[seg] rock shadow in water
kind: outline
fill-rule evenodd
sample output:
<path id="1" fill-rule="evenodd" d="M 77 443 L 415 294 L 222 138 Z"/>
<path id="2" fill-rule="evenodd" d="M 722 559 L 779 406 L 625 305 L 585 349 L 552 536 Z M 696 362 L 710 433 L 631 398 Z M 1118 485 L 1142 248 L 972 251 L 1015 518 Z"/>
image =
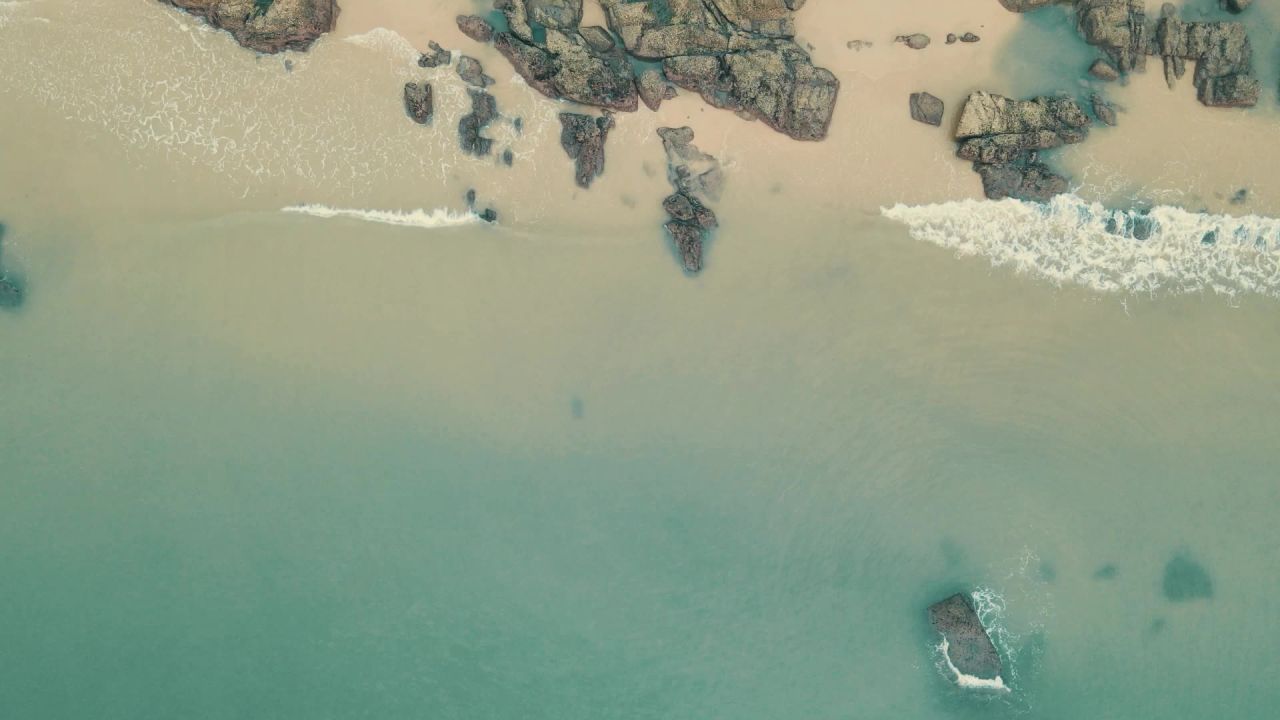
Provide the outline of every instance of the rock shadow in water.
<path id="1" fill-rule="evenodd" d="M 1184 602 L 1201 599 L 1211 599 L 1213 595 L 1213 582 L 1207 570 L 1183 550 L 1165 565 L 1162 587 L 1164 597 L 1171 602 Z"/>
<path id="2" fill-rule="evenodd" d="M 1109 563 L 1098 568 L 1093 574 L 1093 578 L 1097 580 L 1111 580 L 1116 578 L 1118 574 L 1118 569 L 1116 565 Z"/>

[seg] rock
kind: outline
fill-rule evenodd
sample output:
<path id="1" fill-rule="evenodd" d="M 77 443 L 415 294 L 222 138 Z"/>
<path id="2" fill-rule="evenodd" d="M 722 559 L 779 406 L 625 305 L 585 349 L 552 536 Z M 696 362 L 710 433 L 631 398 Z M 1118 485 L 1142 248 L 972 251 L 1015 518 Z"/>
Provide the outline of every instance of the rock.
<path id="1" fill-rule="evenodd" d="M 411 82 L 404 85 L 404 101 L 406 112 L 411 119 L 419 124 L 426 124 L 431 121 L 433 113 L 433 95 L 432 86 L 428 83 L 415 83 Z"/>
<path id="2" fill-rule="evenodd" d="M 434 41 L 429 41 L 430 52 L 421 54 L 418 60 L 418 65 L 423 68 L 432 68 L 447 65 L 452 61 L 452 55 L 451 51 L 443 49 L 439 44 Z"/>
<path id="3" fill-rule="evenodd" d="M 606 110 L 601 117 L 596 117 L 566 112 L 559 115 L 562 127 L 561 144 L 565 151 L 576 164 L 576 181 L 579 187 L 587 189 L 595 178 L 603 173 L 605 164 L 604 149 L 608 134 L 614 125 L 613 115 Z"/>
<path id="4" fill-rule="evenodd" d="M 1096 118 L 1105 124 L 1111 126 L 1117 125 L 1117 116 L 1114 107 L 1110 104 L 1100 95 L 1095 93 L 1091 97 L 1091 107 Z"/>
<path id="5" fill-rule="evenodd" d="M 332 30 L 339 11 L 337 0 L 161 0 L 201 18 L 214 27 L 227 31 L 244 47 L 263 53 L 275 53 L 287 50 L 305 51 L 322 35 Z"/>
<path id="6" fill-rule="evenodd" d="M 594 51 L 601 53 L 606 53 L 611 51 L 617 46 L 613 38 L 606 29 L 598 26 L 588 26 L 580 29 L 579 31 L 583 38 Z"/>
<path id="7" fill-rule="evenodd" d="M 514 152 L 510 149 L 505 149 L 501 157 L 502 163 L 508 167 L 513 166 L 514 160 Z"/>
<path id="8" fill-rule="evenodd" d="M 547 27 L 544 42 L 539 44 L 524 40 L 511 32 L 498 33 L 494 45 L 509 61 L 530 86 L 550 97 L 621 111 L 635 111 L 639 101 L 631 63 L 619 48 L 603 52 L 594 48 L 575 30 L 561 31 Z"/>
<path id="9" fill-rule="evenodd" d="M 895 38 L 895 42 L 899 42 L 904 44 L 911 49 L 920 50 L 925 48 L 932 42 L 928 35 L 921 33 L 915 33 L 908 35 L 900 35 Z"/>
<path id="10" fill-rule="evenodd" d="M 459 122 L 459 135 L 461 147 L 465 153 L 478 157 L 486 156 L 490 153 L 493 141 L 481 134 L 484 129 L 497 115 L 497 107 L 494 97 L 481 90 L 468 90 L 472 107 L 471 112 L 463 116 Z"/>
<path id="11" fill-rule="evenodd" d="M 982 179 L 985 195 L 992 200 L 1010 197 L 1027 200 L 1044 201 L 1067 190 L 1067 179 L 1054 173 L 1038 159 L 1038 151 L 1084 141 L 1090 120 L 1076 102 L 1068 98 L 1039 97 L 1027 102 L 978 91 L 968 97 L 957 126 L 958 156 L 971 161 Z"/>
<path id="12" fill-rule="evenodd" d="M 946 37 L 945 41 L 948 45 L 956 43 L 958 40 L 958 36 L 953 33 L 949 33 Z"/>
<path id="13" fill-rule="evenodd" d="M 462 33 L 474 41 L 488 43 L 494 38 L 494 28 L 488 21 L 481 17 L 474 15 L 458 15 L 456 19 L 457 26 Z"/>
<path id="14" fill-rule="evenodd" d="M 632 0 L 600 0 L 610 27 L 622 40 L 628 51 L 637 57 L 654 60 L 688 54 L 718 54 L 757 47 L 773 39 L 791 39 L 796 34 L 792 12 L 803 4 L 788 0 L 683 0 L 655 2 L 636 2 Z"/>
<path id="15" fill-rule="evenodd" d="M 480 88 L 486 88 L 494 83 L 493 79 L 484 73 L 483 67 L 479 61 L 471 57 L 463 55 L 459 60 L 456 69 L 457 75 L 470 85 Z"/>
<path id="16" fill-rule="evenodd" d="M 956 671 L 970 677 L 992 683 L 997 687 L 1004 687 L 1001 677 L 1002 664 L 998 653 L 970 600 L 966 594 L 957 593 L 929 607 L 927 613 L 932 627 L 942 635 L 948 663 Z"/>
<path id="17" fill-rule="evenodd" d="M 577 27 L 582 19 L 583 7 L 583 0 L 525 0 L 528 11 L 528 19 L 543 26 L 561 29 L 568 29 Z"/>
<path id="18" fill-rule="evenodd" d="M 1171 88 L 1184 73 L 1187 61 L 1195 61 L 1194 81 L 1199 100 L 1208 107 L 1250 107 L 1256 105 L 1261 88 L 1253 73 L 1252 50 L 1244 25 L 1237 22 L 1185 22 L 1177 18 L 1177 8 L 1166 2 L 1156 28 L 1152 53 L 1162 56 L 1166 80 Z"/>
<path id="19" fill-rule="evenodd" d="M 910 95 L 909 104 L 910 116 L 916 121 L 935 126 L 941 125 L 945 107 L 943 101 L 927 92 L 919 92 Z"/>
<path id="20" fill-rule="evenodd" d="M 1076 0 L 1076 20 L 1079 31 L 1087 42 L 1102 49 L 1121 72 L 1144 69 L 1145 65 L 1148 27 L 1146 21 L 1145 0 Z"/>
<path id="21" fill-rule="evenodd" d="M 676 96 L 676 90 L 659 70 L 649 69 L 642 72 L 636 81 L 640 98 L 649 109 L 656 112 L 664 100 L 671 99 Z"/>
<path id="22" fill-rule="evenodd" d="M 1249 194 L 1249 188 L 1240 188 L 1234 193 L 1229 200 L 1230 204 L 1237 205 L 1243 204 L 1247 201 Z"/>
<path id="23" fill-rule="evenodd" d="M 1090 67 L 1088 71 L 1090 75 L 1096 79 L 1109 82 L 1120 79 L 1120 73 L 1112 63 L 1105 59 L 1099 57 Z"/>
<path id="24" fill-rule="evenodd" d="M 960 41 L 966 43 L 975 43 L 980 41 L 980 37 L 972 32 L 967 32 L 960 36 Z"/>
<path id="25" fill-rule="evenodd" d="M 695 135 L 690 128 L 659 128 L 658 133 L 662 140 L 668 161 L 668 179 L 677 191 L 664 200 L 663 207 L 670 219 L 664 226 L 671 238 L 686 273 L 697 274 L 703 269 L 704 244 L 710 232 L 719 226 L 716 216 L 706 205 L 707 200 L 718 199 L 722 185 L 719 163 L 712 157 L 702 152 L 691 143 Z"/>
<path id="26" fill-rule="evenodd" d="M 483 221 L 490 224 L 496 223 L 498 216 L 497 211 L 492 208 L 487 208 L 478 214 L 479 218 Z"/>
<path id="27" fill-rule="evenodd" d="M 1230 12 L 1238 14 L 1249 8 L 1252 4 L 1252 0 L 1219 0 L 1221 7 Z"/>

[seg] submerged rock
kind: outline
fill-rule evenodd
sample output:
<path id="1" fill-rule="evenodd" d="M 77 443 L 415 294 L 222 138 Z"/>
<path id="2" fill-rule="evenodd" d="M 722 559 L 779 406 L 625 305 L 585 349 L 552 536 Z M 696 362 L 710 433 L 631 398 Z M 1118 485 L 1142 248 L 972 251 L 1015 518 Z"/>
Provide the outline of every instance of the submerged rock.
<path id="1" fill-rule="evenodd" d="M 945 107 L 943 101 L 927 92 L 919 92 L 910 95 L 909 108 L 912 119 L 924 123 L 935 126 L 941 126 Z"/>
<path id="2" fill-rule="evenodd" d="M 264 53 L 275 53 L 287 50 L 303 51 L 308 49 L 318 37 L 332 30 L 339 11 L 337 0 L 160 0 L 202 18 L 214 27 L 227 31 L 244 47 Z"/>
<path id="3" fill-rule="evenodd" d="M 1109 82 L 1120 79 L 1120 73 L 1116 67 L 1110 62 L 1103 58 L 1098 58 L 1089 68 L 1088 73 L 1096 79 Z"/>
<path id="4" fill-rule="evenodd" d="M 465 153 L 479 157 L 487 156 L 491 150 L 493 141 L 481 134 L 484 129 L 497 115 L 496 101 L 493 96 L 482 90 L 468 90 L 472 107 L 471 112 L 463 116 L 459 122 L 459 136 L 461 148 Z"/>
<path id="5" fill-rule="evenodd" d="M 23 295 L 19 286 L 14 282 L 5 278 L 0 278 L 0 307 L 16 307 L 22 304 Z"/>
<path id="6" fill-rule="evenodd" d="M 1117 125 L 1117 116 L 1115 108 L 1109 103 L 1099 94 L 1096 93 L 1091 96 L 1091 106 L 1094 116 L 1101 122 L 1109 126 L 1113 126 Z"/>
<path id="7" fill-rule="evenodd" d="M 561 145 L 576 165 L 575 178 L 577 185 L 587 190 L 595 178 L 603 173 L 605 162 L 604 148 L 609 132 L 615 124 L 611 113 L 605 110 L 603 116 L 597 117 L 572 113 L 561 113 L 559 117 L 562 125 Z"/>
<path id="8" fill-rule="evenodd" d="M 1213 595 L 1213 583 L 1206 569 L 1183 552 L 1176 556 L 1166 564 L 1162 584 L 1162 590 L 1166 599 L 1173 602 L 1183 602 L 1200 599 L 1210 599 Z"/>
<path id="9" fill-rule="evenodd" d="M 429 41 L 429 46 L 430 52 L 420 54 L 418 61 L 419 67 L 426 68 L 433 68 L 448 65 L 452 60 L 452 52 L 443 48 L 439 44 L 434 41 Z"/>
<path id="10" fill-rule="evenodd" d="M 404 85 L 404 101 L 406 112 L 413 121 L 423 125 L 429 123 L 433 115 L 433 89 L 429 83 L 415 83 L 411 82 Z"/>
<path id="11" fill-rule="evenodd" d="M 953 671 L 961 675 L 955 679 L 963 686 L 1003 689 L 1002 664 L 998 653 L 970 600 L 966 594 L 957 593 L 929 607 L 927 612 L 931 626 L 943 636 L 946 659 Z"/>

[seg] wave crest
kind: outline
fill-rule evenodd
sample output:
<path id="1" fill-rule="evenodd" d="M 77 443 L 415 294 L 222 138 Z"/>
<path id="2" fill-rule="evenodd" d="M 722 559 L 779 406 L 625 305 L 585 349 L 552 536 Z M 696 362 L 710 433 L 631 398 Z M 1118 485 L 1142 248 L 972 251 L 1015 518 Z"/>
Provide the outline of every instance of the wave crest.
<path id="1" fill-rule="evenodd" d="M 367 209 L 336 208 L 319 204 L 304 204 L 282 208 L 282 212 L 303 214 L 321 218 L 350 218 L 364 221 L 391 225 L 432 229 L 470 225 L 483 222 L 479 215 L 471 211 L 456 212 L 446 208 L 437 208 L 432 210 L 416 209 L 408 211 Z"/>
<path id="2" fill-rule="evenodd" d="M 1045 205 L 1009 199 L 997 201 L 967 200 L 920 206 L 897 205 L 881 209 L 882 216 L 905 224 L 913 238 L 956 250 L 960 255 L 983 255 L 995 266 L 1012 266 L 1015 270 L 1062 283 L 1078 284 L 1102 292 L 1186 294 L 1207 291 L 1229 296 L 1254 293 L 1280 297 L 1280 220 L 1255 215 L 1235 216 L 1191 212 L 1172 206 L 1158 206 L 1147 212 L 1112 210 L 1072 195 L 1060 195 Z"/>

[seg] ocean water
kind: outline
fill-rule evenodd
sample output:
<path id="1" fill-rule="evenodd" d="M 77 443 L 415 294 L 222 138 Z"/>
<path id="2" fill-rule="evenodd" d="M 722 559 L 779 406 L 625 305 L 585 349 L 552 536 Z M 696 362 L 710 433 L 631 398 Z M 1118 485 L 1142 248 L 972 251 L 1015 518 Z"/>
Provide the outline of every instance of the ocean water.
<path id="1" fill-rule="evenodd" d="M 452 134 L 466 94 L 447 69 L 426 74 L 411 63 L 422 31 L 464 48 L 448 24 L 461 8 L 384 3 L 387 18 L 419 17 L 418 24 L 373 31 L 370 5 L 307 55 L 261 59 L 149 0 L 0 2 L 0 264 L 26 291 L 22 307 L 0 310 L 0 573 L 0 717 L 25 718 L 1010 718 L 1273 718 L 1280 699 L 1277 448 L 1280 417 L 1277 226 L 1270 148 L 1246 145 L 1275 119 L 1272 110 L 1196 116 L 1183 128 L 1153 125 L 1127 154 L 1106 130 L 1064 156 L 1081 186 L 1049 207 L 975 201 L 976 176 L 951 156 L 943 132 L 887 120 L 878 100 L 929 82 L 951 100 L 971 86 L 1023 83 L 998 61 L 1027 28 L 998 7 L 965 16 L 950 3 L 840 13 L 815 0 L 808 23 L 844 18 L 878 44 L 855 55 L 831 29 L 814 53 L 840 71 L 846 94 L 828 143 L 800 146 L 684 97 L 657 115 L 624 116 L 610 141 L 607 172 L 590 191 L 575 190 L 554 113 L 484 51 L 504 115 L 491 134 L 517 155 L 514 167 L 459 156 Z M 653 128 L 688 121 L 729 177 L 704 275 L 684 277 L 658 228 L 667 185 Z M 960 589 L 971 592 L 1005 659 L 1008 694 L 957 689 L 923 614 L 928 604 Z M 962 18 L 987 34 L 962 62 L 922 53 L 893 68 L 890 20 L 942 33 Z M 1182 159 L 1154 159 L 1142 144 L 1182 132 L 1207 144 L 1226 127 L 1239 131 L 1191 167 Z M 404 119 L 398 87 L 423 76 L 436 82 L 440 115 L 429 129 Z M 1143 79 L 1123 89 L 1135 125 L 1187 100 Z M 469 188 L 501 214 L 497 226 L 477 222 L 462 198 Z M 1151 235 L 1133 238 L 1133 194 L 1150 200 Z M 895 157 L 923 164 L 918 175 L 883 170 Z"/>

